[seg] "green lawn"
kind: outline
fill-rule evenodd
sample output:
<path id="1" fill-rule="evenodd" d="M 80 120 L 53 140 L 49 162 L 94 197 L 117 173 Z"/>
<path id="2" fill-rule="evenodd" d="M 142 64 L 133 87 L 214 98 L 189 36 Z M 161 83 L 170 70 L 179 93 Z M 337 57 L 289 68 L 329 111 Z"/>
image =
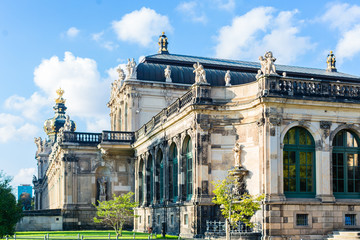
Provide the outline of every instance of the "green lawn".
<path id="1" fill-rule="evenodd" d="M 16 232 L 16 239 L 38 240 L 40 239 L 44 240 L 45 235 L 49 234 L 49 240 L 54 239 L 60 240 L 61 239 L 93 239 L 91 240 L 100 239 L 109 239 L 109 232 L 111 239 L 116 239 L 115 231 L 103 231 L 91 230 L 89 231 L 52 231 L 44 232 L 46 231 L 23 232 Z M 123 230 L 122 235 L 119 239 L 133 239 L 134 236 L 134 232 L 124 231 Z M 135 235 L 135 239 L 148 239 L 149 234 L 145 233 L 138 233 L 138 231 Z M 166 238 L 162 238 L 160 234 L 156 235 L 158 236 L 153 235 L 152 239 L 176 239 L 179 237 L 175 236 L 166 235 Z M 8 239 L 14 239 L 12 237 Z"/>

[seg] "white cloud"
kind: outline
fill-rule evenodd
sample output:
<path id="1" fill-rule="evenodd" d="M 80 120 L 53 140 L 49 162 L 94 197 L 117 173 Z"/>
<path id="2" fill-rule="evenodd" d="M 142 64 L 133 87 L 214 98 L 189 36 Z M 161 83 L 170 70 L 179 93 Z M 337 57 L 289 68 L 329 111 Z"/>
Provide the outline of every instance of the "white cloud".
<path id="1" fill-rule="evenodd" d="M 215 48 L 215 53 L 217 57 L 228 58 L 236 58 L 247 59 L 255 61 L 261 55 L 269 50 L 273 51 L 278 63 L 288 64 L 295 61 L 299 56 L 304 54 L 315 46 L 310 41 L 309 37 L 299 36 L 300 29 L 294 22 L 294 16 L 298 10 L 290 11 L 281 11 L 276 16 L 276 10 L 271 7 L 259 7 L 253 9 L 245 14 L 234 18 L 231 25 L 225 26 L 220 29 L 219 34 L 216 38 L 218 43 Z"/>
<path id="2" fill-rule="evenodd" d="M 21 184 L 32 184 L 33 175 L 37 175 L 36 170 L 35 168 L 21 168 L 18 173 L 14 176 L 12 183 L 13 186 L 18 186 Z"/>
<path id="3" fill-rule="evenodd" d="M 186 16 L 186 18 L 189 18 L 194 22 L 206 23 L 207 22 L 207 18 L 205 14 L 201 9 L 199 2 L 193 1 L 189 1 L 191 2 L 185 2 L 181 3 L 177 6 L 177 10 Z"/>
<path id="4" fill-rule="evenodd" d="M 163 31 L 172 31 L 172 27 L 170 24 L 168 17 L 157 13 L 157 12 L 152 9 L 143 7 L 139 10 L 136 10 L 128 14 L 124 15 L 120 21 L 113 21 L 112 24 L 113 29 L 117 35 L 118 39 L 124 41 L 134 42 L 139 44 L 143 46 L 148 46 L 154 41 L 154 37 L 156 37 Z"/>
<path id="5" fill-rule="evenodd" d="M 101 32 L 92 34 L 92 39 L 95 41 L 100 41 L 102 38 L 104 34 L 104 31 Z"/>
<path id="6" fill-rule="evenodd" d="M 338 31 L 340 36 L 338 41 L 336 47 L 335 53 L 340 64 L 346 59 L 352 59 L 356 55 L 360 53 L 360 41 L 359 43 L 360 35 L 360 6 L 356 5 L 350 5 L 346 3 L 337 3 L 330 5 L 325 13 L 320 17 L 320 21 L 329 26 L 333 29 Z"/>
<path id="7" fill-rule="evenodd" d="M 353 25 L 359 23 L 360 21 L 360 6 L 354 5 L 350 6 L 349 4 L 345 3 L 336 3 L 338 4 L 330 3 L 329 7 L 322 17 L 321 16 L 320 20 L 327 24 L 332 28 L 341 30 L 342 31 L 346 31 L 353 27 Z"/>
<path id="8" fill-rule="evenodd" d="M 104 31 L 97 33 L 95 33 L 91 35 L 93 40 L 99 43 L 100 46 L 110 51 L 112 51 L 118 48 L 120 46 L 111 41 L 107 41 L 103 40 Z"/>
<path id="9" fill-rule="evenodd" d="M 24 119 L 18 116 L 17 116 L 10 114 L 4 113 L 0 113 L 0 142 L 4 143 L 13 140 L 28 140 L 32 138 L 36 135 L 39 130 L 37 127 L 29 123 L 25 123 Z"/>
<path id="10" fill-rule="evenodd" d="M 347 58 L 350 59 L 360 52 L 360 24 L 359 24 L 355 26 L 350 30 L 344 33 L 342 37 L 340 39 L 337 44 L 336 49 L 337 56 L 340 62 Z"/>
<path id="11" fill-rule="evenodd" d="M 230 11 L 234 10 L 236 5 L 235 0 L 212 0 L 215 2 L 216 6 L 217 7 L 218 7 L 225 10 Z"/>
<path id="12" fill-rule="evenodd" d="M 110 91 L 109 90 L 110 84 L 114 79 L 107 78 L 103 79 L 101 78 L 97 68 L 97 64 L 95 60 L 87 58 L 76 57 L 70 52 L 65 52 L 63 61 L 56 56 L 54 56 L 49 59 L 44 59 L 34 72 L 34 82 L 44 93 L 44 98 L 49 98 L 53 101 L 56 97 L 56 90 L 60 87 L 65 90 L 64 97 L 66 99 L 67 113 L 72 117 L 78 117 L 84 120 L 88 123 L 88 129 L 92 121 L 96 122 L 108 115 L 106 104 L 109 98 Z M 106 124 L 103 128 L 107 128 Z"/>
<path id="13" fill-rule="evenodd" d="M 15 95 L 12 96 L 8 98 L 5 102 L 5 107 L 8 109 L 21 111 L 22 115 L 25 117 L 34 121 L 37 120 L 40 115 L 42 108 L 46 106 L 46 107 L 50 107 L 53 102 L 50 99 L 43 96 L 40 93 L 36 92 L 34 93 L 33 93 L 31 97 L 27 99 L 21 96 Z"/>
<path id="14" fill-rule="evenodd" d="M 70 38 L 74 38 L 75 37 L 79 34 L 80 30 L 75 27 L 73 27 L 69 28 L 66 32 L 66 36 Z"/>

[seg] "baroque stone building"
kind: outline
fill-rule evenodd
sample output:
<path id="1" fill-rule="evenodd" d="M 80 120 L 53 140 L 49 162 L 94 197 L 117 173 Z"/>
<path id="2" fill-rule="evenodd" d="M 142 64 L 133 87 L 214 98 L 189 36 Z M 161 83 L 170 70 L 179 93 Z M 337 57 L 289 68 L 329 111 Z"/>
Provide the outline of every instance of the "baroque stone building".
<path id="1" fill-rule="evenodd" d="M 359 143 L 360 125 L 360 77 L 337 72 L 334 54 L 329 54 L 326 69 L 318 69 L 279 65 L 275 65 L 275 59 L 270 51 L 260 58 L 260 63 L 169 54 L 167 47 L 167 38 L 163 33 L 159 39 L 160 48 L 158 54 L 147 56 L 137 66 L 133 59 L 128 61 L 126 76 L 122 69 L 118 70 L 119 78 L 113 82 L 108 106 L 110 110 L 111 130 L 100 133 L 81 133 L 75 131 L 75 125 L 65 114 L 65 101 L 60 95 L 56 101 L 54 118 L 46 121 L 45 130 L 50 138 L 46 140 L 36 139 L 37 146 L 38 176 L 34 181 L 37 209 L 61 209 L 63 229 L 94 228 L 91 218 L 94 214 L 93 203 L 110 198 L 113 193 L 118 194 L 133 191 L 140 206 L 134 210 L 139 217 L 134 219 L 133 228 L 137 231 L 146 231 L 151 226 L 157 233 L 165 226 L 168 233 L 179 234 L 184 237 L 203 237 L 207 229 L 206 221 L 219 219 L 219 208 L 212 204 L 213 181 L 223 179 L 235 165 L 244 167 L 248 172 L 245 181 L 250 194 L 266 194 L 263 206 L 252 219 L 262 226 L 264 239 L 319 239 L 333 231 L 360 227 L 360 170 L 358 158 L 360 151 Z M 238 146 L 241 152 L 238 161 L 234 160 L 233 146 Z"/>

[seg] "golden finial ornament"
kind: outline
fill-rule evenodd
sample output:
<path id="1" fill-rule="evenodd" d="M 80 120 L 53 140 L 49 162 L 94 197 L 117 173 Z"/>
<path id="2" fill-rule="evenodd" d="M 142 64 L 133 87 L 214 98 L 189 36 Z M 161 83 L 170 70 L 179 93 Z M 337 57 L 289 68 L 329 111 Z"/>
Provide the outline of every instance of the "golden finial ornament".
<path id="1" fill-rule="evenodd" d="M 57 103 L 65 103 L 65 99 L 62 98 L 64 97 L 62 97 L 64 93 L 64 90 L 60 88 L 57 90 L 56 91 L 57 95 L 58 93 L 58 98 L 54 101 Z"/>

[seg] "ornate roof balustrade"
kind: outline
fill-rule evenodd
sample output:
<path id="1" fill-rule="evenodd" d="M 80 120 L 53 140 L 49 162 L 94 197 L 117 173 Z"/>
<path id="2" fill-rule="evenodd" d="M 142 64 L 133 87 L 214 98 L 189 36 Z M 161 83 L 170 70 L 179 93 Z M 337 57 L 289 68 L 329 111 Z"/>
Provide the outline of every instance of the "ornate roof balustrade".
<path id="1" fill-rule="evenodd" d="M 195 86 L 181 97 L 179 98 L 169 106 L 161 111 L 156 115 L 148 122 L 135 132 L 135 139 L 139 138 L 140 136 L 144 135 L 152 130 L 152 129 L 165 121 L 165 119 L 177 113 L 183 108 L 193 103 L 200 103 L 200 100 L 201 102 L 203 96 L 199 96 L 202 94 L 206 95 L 206 97 L 209 97 L 209 90 L 203 91 L 198 90 L 204 88 L 206 88 L 209 86 L 203 86 L 199 85 L 201 86 Z"/>
<path id="2" fill-rule="evenodd" d="M 131 143 L 134 141 L 134 132 L 130 132 L 110 131 L 104 131 L 101 133 L 97 133 L 75 132 L 64 132 L 63 134 L 63 138 L 62 142 L 65 143 L 72 143 L 87 144 L 96 145 L 100 143 L 110 142 Z"/>
<path id="3" fill-rule="evenodd" d="M 77 132 L 64 132 L 63 140 L 62 142 L 84 143 L 92 143 L 97 144 L 101 142 L 101 133 L 95 133 Z"/>
<path id="4" fill-rule="evenodd" d="M 272 96 L 289 97 L 310 99 L 328 101 L 332 101 L 336 100 L 343 101 L 360 101 L 360 83 L 354 82 L 341 82 L 318 80 L 313 79 L 309 80 L 293 78 L 285 78 L 274 76 L 269 76 L 267 77 L 263 77 L 259 79 L 259 83 L 260 95 L 265 97 L 267 96 L 271 97 Z"/>
<path id="5" fill-rule="evenodd" d="M 117 142 L 132 143 L 134 140 L 134 132 L 130 132 L 112 131 L 103 131 L 102 134 L 102 142 Z"/>

